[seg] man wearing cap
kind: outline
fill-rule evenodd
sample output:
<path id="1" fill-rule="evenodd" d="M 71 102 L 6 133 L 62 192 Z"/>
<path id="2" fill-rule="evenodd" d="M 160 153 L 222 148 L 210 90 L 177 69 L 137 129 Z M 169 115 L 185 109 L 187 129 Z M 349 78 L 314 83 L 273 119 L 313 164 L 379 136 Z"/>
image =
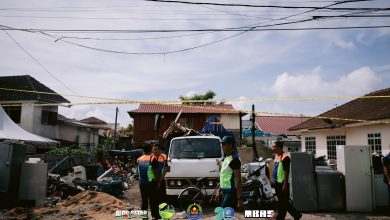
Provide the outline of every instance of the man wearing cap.
<path id="1" fill-rule="evenodd" d="M 221 142 L 222 149 L 225 155 L 220 172 L 220 188 L 217 192 L 216 198 L 218 201 L 222 192 L 221 208 L 229 207 L 237 209 L 239 211 L 243 210 L 242 192 L 241 177 L 241 162 L 238 153 L 234 149 L 233 145 L 234 141 L 233 137 L 229 136 L 224 136 Z"/>
<path id="2" fill-rule="evenodd" d="M 294 219 L 300 219 L 303 215 L 295 209 L 290 202 L 289 183 L 290 163 L 290 159 L 287 153 L 283 151 L 283 141 L 276 141 L 274 144 L 273 149 L 275 153 L 275 162 L 273 172 L 273 177 L 275 181 L 275 189 L 279 202 L 278 207 L 277 220 L 284 219 L 286 215 L 287 211 L 292 215 Z"/>

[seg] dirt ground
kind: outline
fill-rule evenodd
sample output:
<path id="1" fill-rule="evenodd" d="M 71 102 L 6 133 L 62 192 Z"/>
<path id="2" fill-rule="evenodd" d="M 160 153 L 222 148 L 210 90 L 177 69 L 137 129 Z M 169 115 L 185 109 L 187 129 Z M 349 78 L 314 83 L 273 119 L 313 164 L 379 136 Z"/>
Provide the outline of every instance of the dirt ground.
<path id="1" fill-rule="evenodd" d="M 360 213 L 303 213 L 302 220 L 333 220 L 337 219 L 344 220 L 375 220 L 390 219 L 390 215 L 382 214 L 378 214 L 366 213 L 368 214 Z M 126 192 L 123 201 L 129 204 L 133 205 L 133 207 L 140 208 L 141 201 L 139 189 L 137 185 L 134 186 Z M 202 219 L 207 220 L 214 220 L 215 215 L 213 212 L 214 208 L 209 208 L 205 207 L 204 210 L 204 214 Z M 241 220 L 245 219 L 243 213 L 236 213 L 235 218 Z M 293 220 L 293 216 L 287 215 L 286 219 Z M 176 219 L 180 219 L 181 215 L 176 215 Z M 188 219 L 187 217 L 182 219 Z"/>
<path id="2" fill-rule="evenodd" d="M 71 219 L 78 220 L 88 220 L 92 219 L 101 220 L 112 220 L 125 219 L 115 217 L 115 212 L 121 210 L 140 209 L 141 201 L 140 191 L 137 184 L 134 184 L 130 189 L 126 191 L 124 195 L 119 199 L 104 193 L 87 191 L 78 194 L 62 202 L 51 208 L 26 209 L 22 208 L 16 208 L 9 211 L 0 211 L 0 220 L 7 219 L 13 219 L 18 220 L 20 219 L 33 220 L 37 219 L 42 220 L 62 219 L 63 220 Z M 303 220 L 332 220 L 337 219 L 356 220 L 354 219 L 369 220 L 390 219 L 390 215 L 386 214 L 338 213 L 304 213 L 302 219 Z M 209 220 L 213 220 L 215 215 L 213 212 L 214 207 L 203 207 L 203 215 L 202 219 Z M 187 219 L 183 213 L 177 213 L 173 219 Z M 243 213 L 236 213 L 235 218 L 241 220 L 245 219 Z M 289 214 L 285 219 L 293 219 Z M 178 206 L 173 201 L 172 206 Z M 176 212 L 180 211 L 176 208 L 175 208 Z M 132 218 L 136 220 L 140 218 Z"/>

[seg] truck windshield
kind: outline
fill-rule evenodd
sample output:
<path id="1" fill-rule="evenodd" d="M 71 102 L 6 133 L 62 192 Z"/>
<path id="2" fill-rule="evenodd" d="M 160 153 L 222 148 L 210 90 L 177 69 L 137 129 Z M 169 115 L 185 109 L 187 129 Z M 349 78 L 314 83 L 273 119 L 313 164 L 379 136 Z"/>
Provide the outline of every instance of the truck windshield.
<path id="1" fill-rule="evenodd" d="M 199 158 L 221 158 L 221 152 L 220 141 L 217 139 L 196 139 L 180 139 L 172 141 L 170 150 L 169 155 L 170 158 L 188 158 L 186 159 L 194 158 L 192 159 Z"/>

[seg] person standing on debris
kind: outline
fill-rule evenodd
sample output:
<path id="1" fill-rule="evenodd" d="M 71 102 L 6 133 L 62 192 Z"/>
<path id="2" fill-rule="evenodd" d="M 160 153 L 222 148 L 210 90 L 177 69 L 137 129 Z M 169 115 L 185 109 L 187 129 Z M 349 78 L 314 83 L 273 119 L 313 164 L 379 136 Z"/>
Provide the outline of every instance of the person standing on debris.
<path id="1" fill-rule="evenodd" d="M 158 188 L 160 199 L 159 203 L 166 202 L 166 187 L 164 179 L 165 176 L 167 171 L 167 156 L 166 154 L 162 152 L 162 146 L 158 143 L 157 143 L 153 145 L 152 153 L 153 151 L 153 159 L 156 159 L 157 161 L 157 166 L 160 177 L 158 184 Z"/>
<path id="2" fill-rule="evenodd" d="M 234 149 L 233 145 L 234 139 L 230 136 L 224 136 L 221 142 L 222 149 L 226 157 L 223 160 L 220 172 L 220 187 L 217 191 L 216 199 L 219 200 L 222 192 L 221 208 L 229 207 L 233 208 L 239 211 L 243 211 L 242 185 L 241 182 L 241 162 L 238 153 Z"/>
<path id="3" fill-rule="evenodd" d="M 384 183 L 387 185 L 388 189 L 388 205 L 390 208 L 390 153 L 385 156 L 384 156 L 382 160 L 383 162 L 384 178 Z"/>
<path id="4" fill-rule="evenodd" d="M 278 198 L 279 203 L 278 205 L 277 220 L 284 219 L 286 215 L 287 211 L 292 215 L 294 219 L 300 219 L 303 215 L 297 211 L 290 202 L 289 182 L 290 164 L 290 158 L 287 153 L 283 151 L 283 147 L 284 143 L 281 141 L 276 141 L 274 144 L 273 149 L 276 154 L 275 158 L 275 162 L 273 172 L 273 177 L 275 181 L 275 188 L 276 194 Z"/>
<path id="5" fill-rule="evenodd" d="M 139 185 L 142 199 L 141 210 L 148 210 L 148 202 L 150 207 L 151 213 L 153 219 L 160 219 L 158 208 L 158 198 L 156 195 L 158 192 L 158 187 L 159 175 L 157 165 L 157 160 L 153 158 L 151 154 L 152 152 L 152 148 L 150 144 L 145 144 L 143 148 L 144 152 L 144 155 L 137 159 L 138 166 L 139 180 Z M 147 219 L 147 216 L 143 216 L 144 219 Z"/>

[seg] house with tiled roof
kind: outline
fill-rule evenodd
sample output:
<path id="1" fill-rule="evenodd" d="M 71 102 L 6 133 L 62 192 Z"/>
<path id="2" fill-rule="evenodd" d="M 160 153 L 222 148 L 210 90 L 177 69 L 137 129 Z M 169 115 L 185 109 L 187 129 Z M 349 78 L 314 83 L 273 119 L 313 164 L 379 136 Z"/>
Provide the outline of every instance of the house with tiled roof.
<path id="1" fill-rule="evenodd" d="M 108 124 L 104 121 L 95 117 L 90 117 L 80 120 L 82 123 L 97 125 L 106 125 Z"/>
<path id="2" fill-rule="evenodd" d="M 292 131 L 288 130 L 289 128 L 299 124 L 309 119 L 306 117 L 279 116 L 256 116 L 256 124 L 262 132 L 272 134 L 272 136 L 268 138 L 263 138 L 266 143 L 266 146 L 271 147 L 273 146 L 273 141 L 279 139 L 283 139 L 285 143 L 284 150 L 288 152 L 301 152 L 300 132 L 296 131 Z"/>
<path id="3" fill-rule="evenodd" d="M 174 121 L 180 111 L 182 112 L 178 121 L 183 126 L 199 131 L 203 128 L 207 120 L 213 115 L 218 118 L 226 129 L 231 130 L 235 133 L 238 138 L 239 134 L 241 116 L 239 111 L 235 110 L 231 104 L 201 105 L 178 105 L 156 104 L 140 104 L 138 108 L 128 112 L 130 116 L 134 119 L 134 143 L 139 144 L 149 140 L 161 140 L 162 134 L 167 130 L 170 125 L 170 123 Z"/>
<path id="4" fill-rule="evenodd" d="M 62 145 L 96 146 L 98 143 L 100 125 L 92 124 L 88 124 L 88 122 L 82 122 L 75 119 L 70 119 L 58 114 L 58 105 L 70 103 L 68 100 L 34 78 L 28 75 L 18 75 L 14 76 L 4 76 L 0 77 L 0 103 L 5 111 L 15 123 L 28 132 L 57 141 Z M 52 106 L 48 106 L 30 105 L 33 104 L 57 104 Z"/>
<path id="5" fill-rule="evenodd" d="M 0 77 L 0 104 L 2 104 L 5 111 L 15 123 L 16 123 L 26 131 L 51 139 L 55 139 L 58 135 L 56 127 L 58 111 L 58 106 L 33 106 L 28 104 L 52 104 L 69 103 L 69 101 L 32 77 L 28 75 L 19 75 L 15 76 L 6 76 Z M 15 105 L 13 106 L 6 106 L 8 105 Z"/>
<path id="6" fill-rule="evenodd" d="M 302 138 L 301 141 L 303 151 L 312 151 L 318 156 L 326 155 L 328 159 L 337 160 L 336 145 L 370 145 L 373 152 L 385 155 L 390 152 L 390 88 L 385 89 L 373 92 L 344 104 L 319 115 L 319 116 L 306 121 L 290 128 L 289 131 L 300 132 Z"/>
<path id="7" fill-rule="evenodd" d="M 309 118 L 305 117 L 301 117 L 281 116 L 256 116 L 256 123 L 261 131 L 275 135 L 297 136 L 301 134 L 297 131 L 292 131 L 288 130 L 288 129 L 305 121 Z"/>

